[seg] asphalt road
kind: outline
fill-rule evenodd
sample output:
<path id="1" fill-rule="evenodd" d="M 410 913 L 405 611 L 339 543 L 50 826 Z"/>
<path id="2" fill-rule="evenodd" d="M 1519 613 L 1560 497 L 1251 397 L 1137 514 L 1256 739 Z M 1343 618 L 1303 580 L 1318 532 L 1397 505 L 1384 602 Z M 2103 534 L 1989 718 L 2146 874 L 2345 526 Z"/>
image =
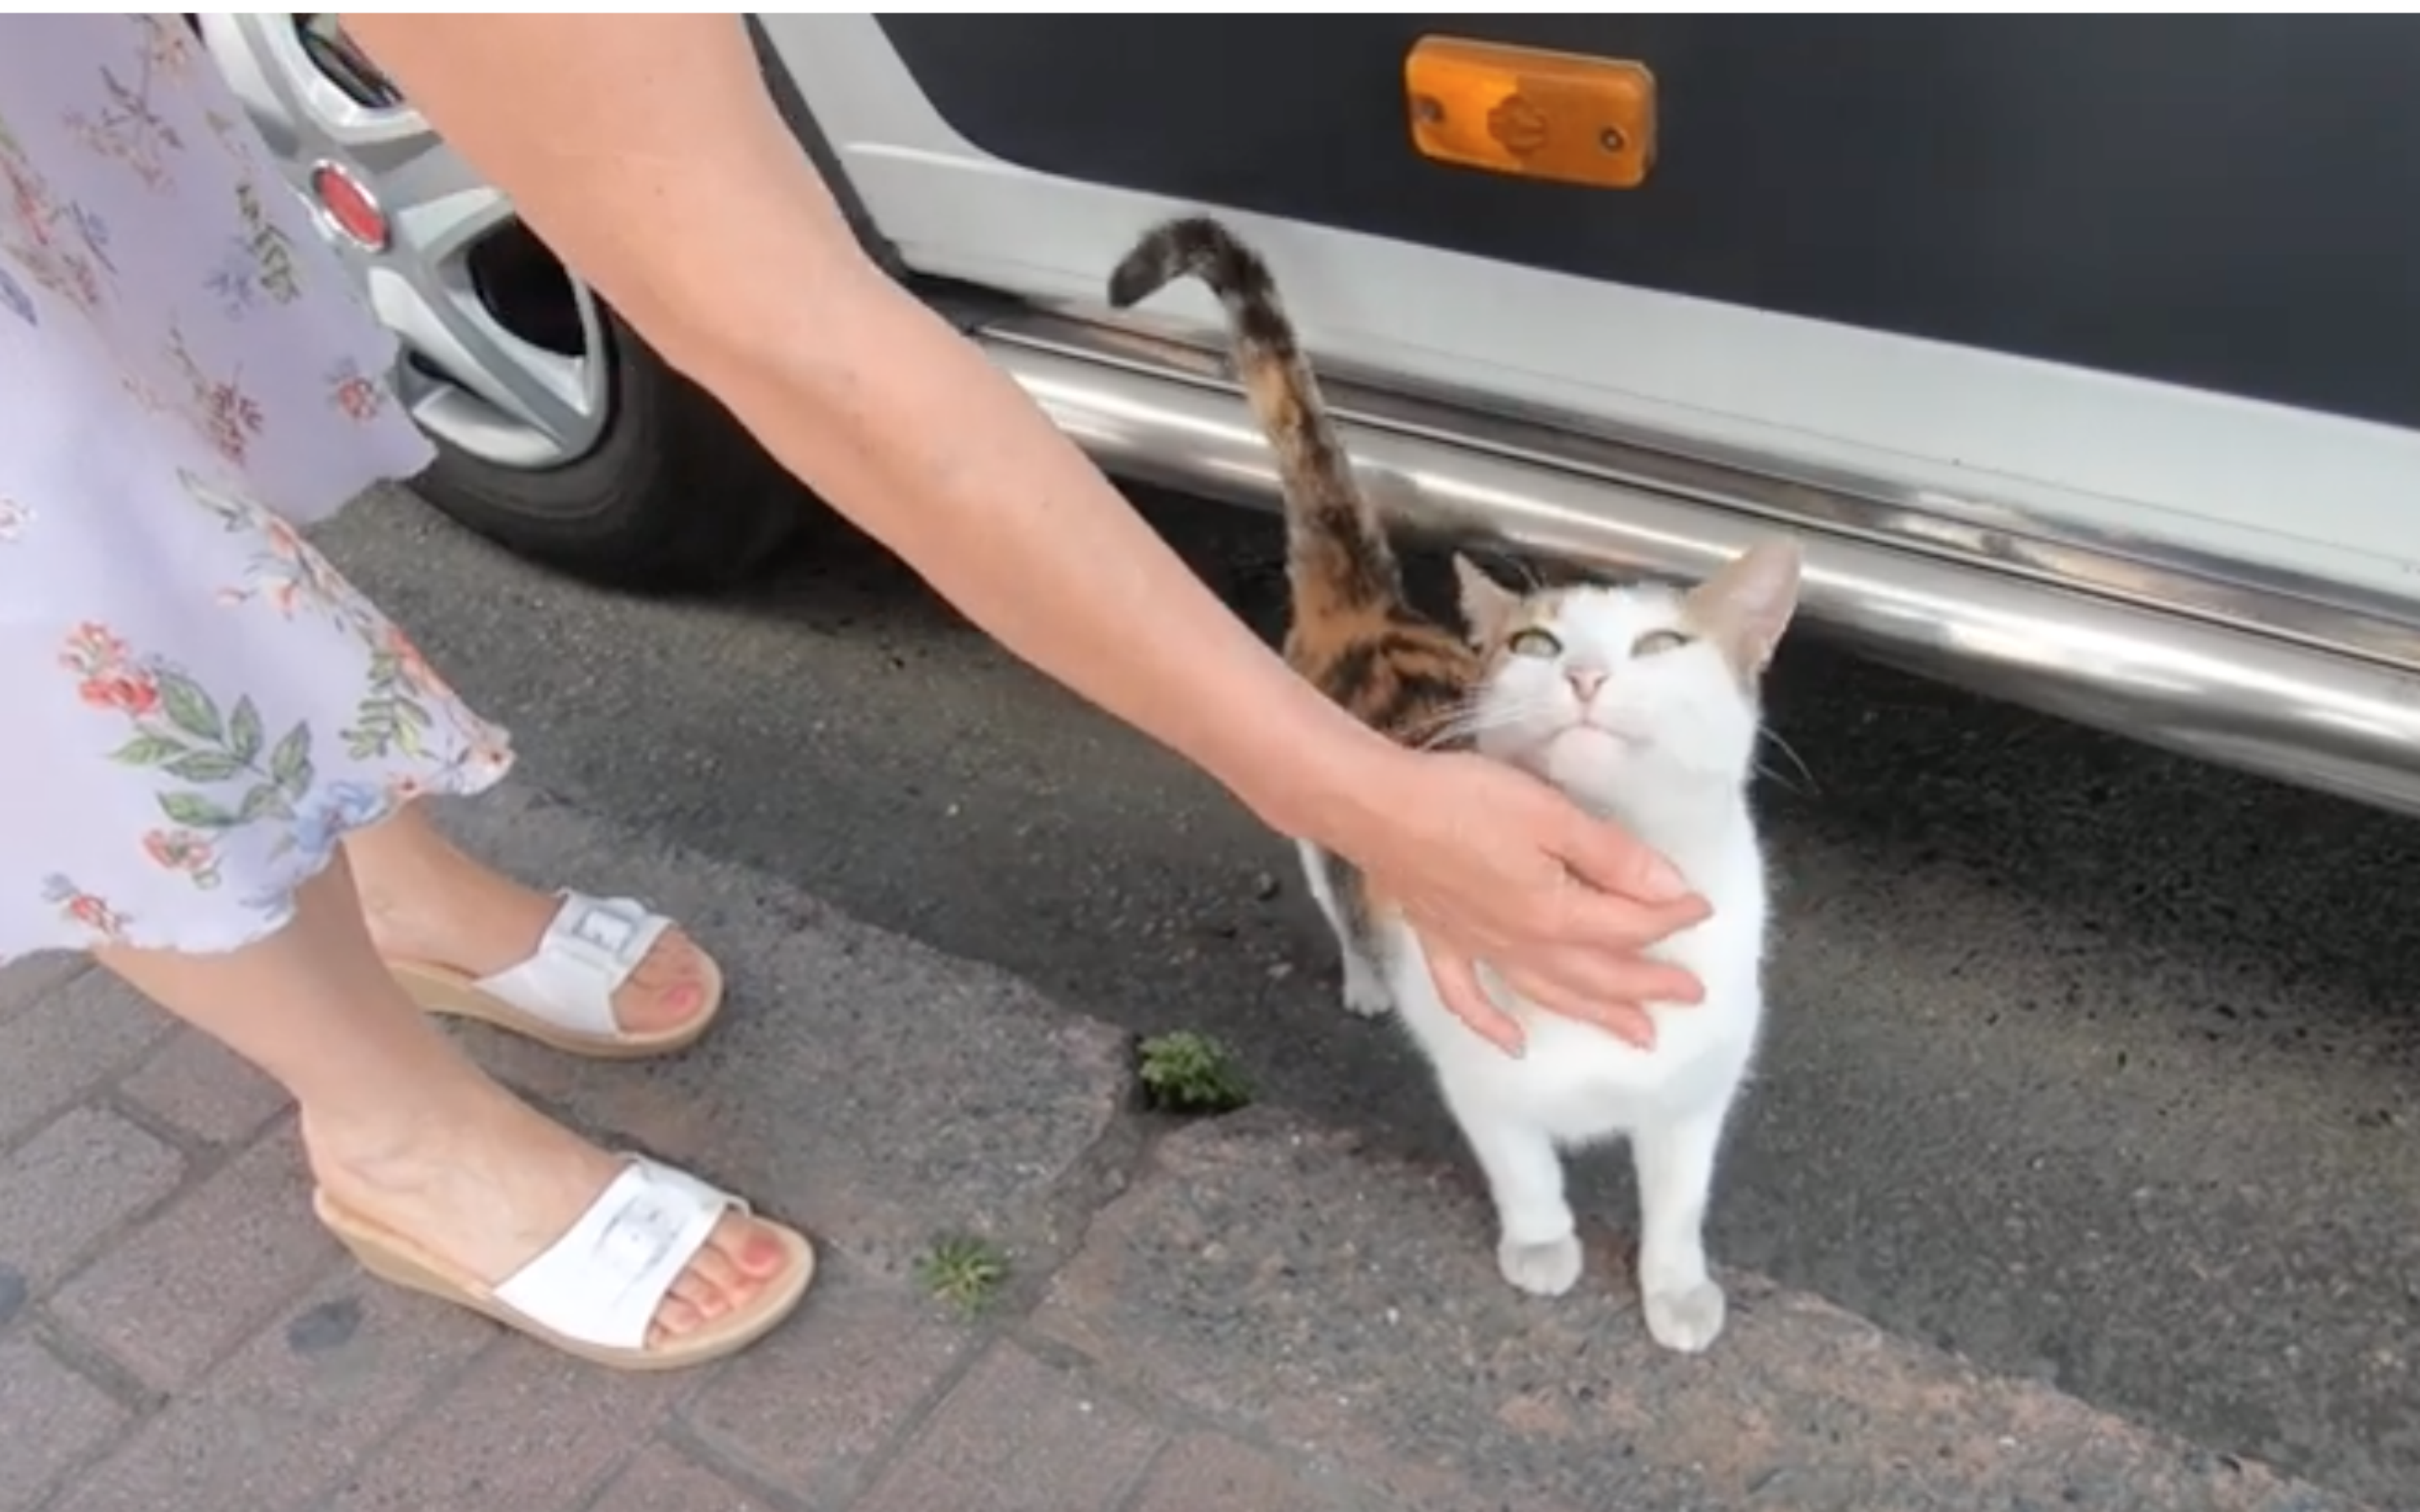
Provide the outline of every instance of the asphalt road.
<path id="1" fill-rule="evenodd" d="M 1776 752 L 1763 807 L 1784 890 L 1763 1073 L 1737 1125 L 1712 1226 L 1715 1254 L 2004 1372 L 2045 1379 L 2100 1407 L 2397 1508 L 2420 1504 L 2420 825 L 2206 767 L 1868 667 L 1801 639 L 1777 666 L 1770 717 L 1808 774 Z M 706 606 L 617 598 L 539 574 L 400 498 L 361 504 L 326 537 L 338 562 L 406 623 L 457 684 L 515 730 L 526 779 L 706 852 L 781 873 L 866 919 L 1021 974 L 1070 1005 L 1136 1027 L 1206 1026 L 1243 1048 L 1269 1099 L 1422 1156 L 1462 1158 L 1416 1064 L 1388 1028 L 1350 1020 L 1334 1006 L 1330 960 L 1287 852 L 1209 784 L 998 652 L 879 552 L 839 532 L 760 591 Z M 1163 500 L 1151 512 L 1212 582 L 1264 628 L 1280 606 L 1274 521 Z M 1629 1187 L 1619 1160 L 1592 1164 L 1580 1192 L 1627 1220 Z"/>

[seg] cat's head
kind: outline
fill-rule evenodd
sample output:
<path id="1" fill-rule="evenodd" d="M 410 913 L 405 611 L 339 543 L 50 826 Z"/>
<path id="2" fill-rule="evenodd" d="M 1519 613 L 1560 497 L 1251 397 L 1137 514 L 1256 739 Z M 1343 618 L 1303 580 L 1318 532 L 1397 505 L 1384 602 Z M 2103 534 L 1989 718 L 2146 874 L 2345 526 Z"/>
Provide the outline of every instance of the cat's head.
<path id="1" fill-rule="evenodd" d="M 1560 587 L 1524 592 L 1503 585 L 1464 557 L 1455 562 L 1466 630 L 1484 658 L 1484 678 L 1467 721 L 1480 749 L 1534 771 L 1577 797 L 1616 797 L 1674 785 L 1745 784 L 1759 739 L 1761 679 L 1796 607 L 1801 556 L 1793 542 L 1776 537 L 1757 545 L 1685 593 L 1659 584 Z"/>

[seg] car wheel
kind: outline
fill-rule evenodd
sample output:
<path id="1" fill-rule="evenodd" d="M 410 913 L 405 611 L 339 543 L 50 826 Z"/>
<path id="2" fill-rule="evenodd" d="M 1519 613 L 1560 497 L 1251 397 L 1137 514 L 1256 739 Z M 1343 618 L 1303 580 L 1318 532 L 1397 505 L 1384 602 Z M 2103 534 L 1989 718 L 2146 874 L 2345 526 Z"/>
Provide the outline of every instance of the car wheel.
<path id="1" fill-rule="evenodd" d="M 335 16 L 232 12 L 194 18 L 203 43 L 378 315 L 403 344 L 396 389 L 440 457 L 413 487 L 463 525 L 533 559 L 590 579 L 631 587 L 693 589 L 725 586 L 754 574 L 796 536 L 814 502 L 715 400 L 666 363 L 609 307 L 571 275 L 516 218 L 507 198 L 471 171 L 335 27 Z"/>

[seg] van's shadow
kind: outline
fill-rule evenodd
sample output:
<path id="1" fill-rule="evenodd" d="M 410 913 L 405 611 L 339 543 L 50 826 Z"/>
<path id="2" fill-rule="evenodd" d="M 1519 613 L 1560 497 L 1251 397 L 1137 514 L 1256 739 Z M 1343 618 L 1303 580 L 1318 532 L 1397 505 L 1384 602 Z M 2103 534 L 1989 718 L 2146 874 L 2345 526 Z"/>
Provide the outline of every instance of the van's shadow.
<path id="1" fill-rule="evenodd" d="M 1952 863 L 2036 911 L 2071 920 L 2085 933 L 2130 938 L 2161 950 L 2261 958 L 2278 980 L 2333 986 L 2313 1000 L 2372 1005 L 2360 1027 L 2407 1041 L 2420 1065 L 2420 1018 L 2407 1010 L 2420 961 L 2420 823 L 2190 760 L 1864 662 L 1802 632 L 1786 647 L 1767 686 L 1768 723 L 1780 741 L 1768 748 L 1762 805 L 1788 865 L 1788 836 L 1806 832 L 1916 868 Z M 729 601 L 735 611 L 779 616 L 829 632 L 977 633 L 887 551 L 844 526 L 819 523 L 796 567 Z M 1267 639 L 1279 635 L 1283 614 L 1281 548 L 1274 517 L 1163 497 L 1144 497 L 1144 514 L 1200 575 Z M 1412 552 L 1412 581 L 1424 604 L 1450 605 L 1443 557 Z M 2355 1026 L 2298 1023 L 2280 1034 L 2292 1041 Z"/>

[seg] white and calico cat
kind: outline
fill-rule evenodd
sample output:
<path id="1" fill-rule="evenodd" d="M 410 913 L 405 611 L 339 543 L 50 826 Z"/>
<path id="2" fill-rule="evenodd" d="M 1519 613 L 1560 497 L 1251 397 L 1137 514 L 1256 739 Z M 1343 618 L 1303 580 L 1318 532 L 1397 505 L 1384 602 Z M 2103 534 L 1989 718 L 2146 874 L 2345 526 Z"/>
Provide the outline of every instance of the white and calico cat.
<path id="1" fill-rule="evenodd" d="M 1398 915 L 1376 921 L 1365 949 L 1339 928 L 1358 1011 L 1370 1011 L 1373 979 L 1432 1061 L 1442 1093 L 1485 1174 L 1499 1222 L 1498 1266 L 1507 1282 L 1528 1292 L 1559 1295 L 1580 1275 L 1583 1256 L 1564 1191 L 1563 1151 L 1625 1136 L 1631 1147 L 1641 1210 L 1637 1272 L 1650 1335 L 1669 1350 L 1703 1350 L 1723 1328 L 1726 1299 L 1707 1262 L 1701 1233 L 1728 1116 L 1752 1064 L 1763 1018 L 1761 980 L 1768 903 L 1765 866 L 1747 794 L 1760 729 L 1757 684 L 1795 606 L 1799 554 L 1779 542 L 1760 545 L 1686 594 L 1657 586 L 1573 588 L 1521 595 L 1459 561 L 1465 616 L 1487 663 L 1468 720 L 1478 749 L 1530 769 L 1668 857 L 1712 905 L 1709 918 L 1662 943 L 1654 952 L 1697 975 L 1706 995 L 1695 1007 L 1649 1007 L 1657 1041 L 1643 1051 L 1589 1025 L 1520 1004 L 1498 983 L 1488 984 L 1527 1032 L 1527 1055 L 1513 1059 L 1476 1036 L 1442 1003 L 1409 925 Z M 1326 892 L 1323 869 L 1312 869 L 1314 890 Z"/>
<path id="2" fill-rule="evenodd" d="M 1342 947 L 1344 1003 L 1363 1015 L 1396 1010 L 1434 1067 L 1444 1095 L 1486 1175 L 1500 1224 L 1499 1269 L 1517 1288 L 1557 1296 L 1575 1283 L 1583 1260 L 1564 1187 L 1563 1151 L 1624 1135 L 1634 1150 L 1642 1207 L 1639 1271 L 1650 1334 L 1671 1350 L 1703 1350 L 1722 1330 L 1726 1302 L 1707 1265 L 1701 1233 L 1726 1121 L 1759 1043 L 1767 898 L 1762 857 L 1746 794 L 1760 729 L 1759 682 L 1797 604 L 1799 550 L 1783 537 L 1760 544 L 1685 594 L 1657 585 L 1512 591 L 1459 560 L 1465 636 L 1426 618 L 1407 601 L 1393 551 L 1326 412 L 1318 385 L 1261 257 L 1215 219 L 1191 215 L 1151 228 L 1121 262 L 1109 282 L 1110 303 L 1127 307 L 1179 275 L 1201 278 L 1222 301 L 1245 393 L 1274 450 L 1285 491 L 1291 609 L 1285 653 L 1294 669 L 1367 723 L 1411 746 L 1465 746 L 1535 772 L 1595 812 L 1619 821 L 1674 863 L 1712 905 L 1711 918 L 1657 947 L 1704 984 L 1701 1004 L 1649 1006 L 1658 1037 L 1643 1051 L 1603 1030 L 1517 1002 L 1482 969 L 1481 980 L 1526 1028 L 1527 1055 L 1514 1059 L 1481 1038 L 1442 1004 L 1412 928 L 1341 858 L 1303 846 L 1309 885 Z"/>

